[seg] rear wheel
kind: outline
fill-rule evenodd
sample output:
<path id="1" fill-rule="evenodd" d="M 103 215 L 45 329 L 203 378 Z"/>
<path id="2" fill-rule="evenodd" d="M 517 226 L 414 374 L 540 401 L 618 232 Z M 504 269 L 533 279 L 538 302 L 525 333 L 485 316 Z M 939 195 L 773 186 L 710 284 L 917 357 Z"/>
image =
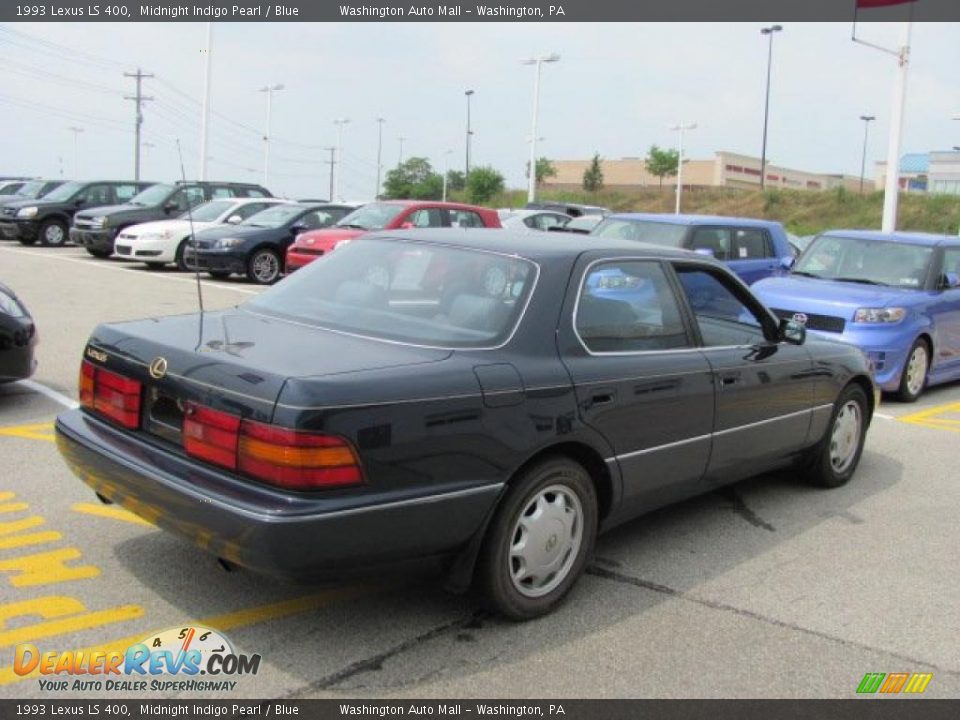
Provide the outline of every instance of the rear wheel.
<path id="1" fill-rule="evenodd" d="M 807 471 L 807 478 L 811 484 L 826 488 L 834 488 L 846 484 L 854 473 L 861 457 L 868 420 L 869 407 L 867 397 L 862 388 L 857 385 L 850 385 L 845 388 L 836 401 L 828 430 L 820 444 L 814 449 Z"/>
<path id="2" fill-rule="evenodd" d="M 51 219 L 43 222 L 38 233 L 38 237 L 43 245 L 52 246 L 61 246 L 67 241 L 67 227 L 63 222 L 55 219 Z"/>
<path id="3" fill-rule="evenodd" d="M 579 577 L 593 549 L 597 531 L 598 504 L 592 479 L 582 466 L 566 458 L 553 458 L 536 464 L 524 472 L 512 485 L 500 504 L 485 537 L 477 567 L 477 582 L 490 605 L 505 616 L 518 620 L 530 619 L 550 612 L 562 601 Z"/>
<path id="4" fill-rule="evenodd" d="M 106 258 L 111 255 L 111 251 L 107 250 L 97 249 L 87 247 L 86 250 L 91 256 L 98 258 Z"/>
<path id="5" fill-rule="evenodd" d="M 256 251 L 249 258 L 247 264 L 247 275 L 248 279 L 255 283 L 265 285 L 274 283 L 279 279 L 281 271 L 281 263 L 279 255 L 272 250 L 264 248 Z"/>
<path id="6" fill-rule="evenodd" d="M 927 380 L 930 353 L 926 340 L 918 339 L 913 345 L 907 356 L 907 360 L 902 374 L 897 394 L 898 399 L 904 402 L 913 402 L 917 400 L 924 390 Z"/>

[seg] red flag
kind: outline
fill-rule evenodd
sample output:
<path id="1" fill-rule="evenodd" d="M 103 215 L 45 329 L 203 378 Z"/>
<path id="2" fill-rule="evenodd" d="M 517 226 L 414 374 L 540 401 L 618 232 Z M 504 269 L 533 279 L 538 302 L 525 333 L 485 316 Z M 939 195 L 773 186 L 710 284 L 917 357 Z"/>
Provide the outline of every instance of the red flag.
<path id="1" fill-rule="evenodd" d="M 905 4 L 916 2 L 916 0 L 856 0 L 856 8 L 873 8 Z"/>

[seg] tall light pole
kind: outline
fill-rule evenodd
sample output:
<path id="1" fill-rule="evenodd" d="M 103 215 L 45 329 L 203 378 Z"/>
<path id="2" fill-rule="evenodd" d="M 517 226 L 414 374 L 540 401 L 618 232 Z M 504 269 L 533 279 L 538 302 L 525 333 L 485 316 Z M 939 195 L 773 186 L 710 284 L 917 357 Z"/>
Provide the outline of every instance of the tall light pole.
<path id="1" fill-rule="evenodd" d="M 350 122 L 350 118 L 338 118 L 333 121 L 337 129 L 336 161 L 337 167 L 335 176 L 334 191 L 335 197 L 339 199 L 341 197 L 340 188 L 340 180 L 342 173 L 343 164 L 342 151 L 342 141 L 343 127 Z M 331 197 L 331 201 L 335 198 Z"/>
<path id="2" fill-rule="evenodd" d="M 541 68 L 543 63 L 551 63 L 559 61 L 560 57 L 556 52 L 551 54 L 533 57 L 522 61 L 522 65 L 535 65 L 534 91 L 530 151 L 528 193 L 528 202 L 534 202 L 536 193 L 536 148 Z"/>
<path id="3" fill-rule="evenodd" d="M 768 126 L 770 93 L 772 62 L 772 44 L 774 34 L 783 30 L 782 26 L 778 25 L 761 28 L 761 34 L 767 35 L 769 40 L 768 47 L 768 59 L 766 84 L 764 118 L 762 142 L 761 165 L 761 173 L 760 180 L 761 190 L 765 189 L 766 173 L 766 157 Z"/>
<path id="4" fill-rule="evenodd" d="M 864 122 L 864 135 L 861 167 L 860 180 L 860 194 L 863 194 L 864 190 L 865 168 L 867 149 L 869 122 L 876 120 L 875 116 L 860 115 L 860 119 Z"/>
<path id="5" fill-rule="evenodd" d="M 883 212 L 881 230 L 885 233 L 891 233 L 896 230 L 899 190 L 900 155 L 902 146 L 902 132 L 905 109 L 912 22 L 908 21 L 902 24 L 897 56 L 898 60 L 898 71 L 895 89 L 888 143 L 887 162 Z"/>
<path id="6" fill-rule="evenodd" d="M 207 171 L 207 151 L 209 132 L 210 100 L 211 67 L 212 61 L 212 22 L 206 22 L 206 48 L 204 66 L 204 73 L 203 94 L 201 112 L 200 150 L 199 180 L 205 180 Z"/>
<path id="7" fill-rule="evenodd" d="M 682 187 L 683 154 L 683 134 L 685 130 L 691 130 L 697 127 L 696 123 L 683 124 L 682 122 L 668 128 L 671 130 L 678 132 L 678 157 L 677 180 L 675 207 L 675 214 L 680 214 L 681 204 Z"/>
<path id="8" fill-rule="evenodd" d="M 266 131 L 264 137 L 264 186 L 269 186 L 269 150 L 271 130 L 272 104 L 273 93 L 284 89 L 284 84 L 277 84 L 270 86 L 265 86 L 259 89 L 260 92 L 266 93 L 267 100 Z"/>
<path id="9" fill-rule="evenodd" d="M 449 167 L 449 158 L 453 151 L 449 149 L 444 152 L 444 169 L 443 180 L 442 201 L 446 202 L 447 198 Z"/>
<path id="10" fill-rule="evenodd" d="M 403 144 L 406 138 L 400 134 L 398 137 L 399 144 L 399 148 L 398 167 L 402 165 L 403 157 Z"/>
<path id="11" fill-rule="evenodd" d="M 465 146 L 466 150 L 465 165 L 465 177 L 469 177 L 471 157 L 471 142 L 472 138 L 471 119 L 471 99 L 475 90 L 469 89 L 465 91 L 466 103 L 466 142 Z"/>
<path id="12" fill-rule="evenodd" d="M 68 128 L 74 135 L 74 171 L 75 179 L 79 179 L 80 173 L 80 168 L 79 145 L 78 140 L 79 134 L 84 132 L 84 128 L 76 126 L 69 126 Z"/>
<path id="13" fill-rule="evenodd" d="M 384 119 L 385 118 L 379 117 L 376 120 L 378 124 L 378 135 L 377 158 L 377 174 L 376 189 L 374 197 L 375 200 L 380 198 L 381 192 L 382 150 L 382 135 Z"/>

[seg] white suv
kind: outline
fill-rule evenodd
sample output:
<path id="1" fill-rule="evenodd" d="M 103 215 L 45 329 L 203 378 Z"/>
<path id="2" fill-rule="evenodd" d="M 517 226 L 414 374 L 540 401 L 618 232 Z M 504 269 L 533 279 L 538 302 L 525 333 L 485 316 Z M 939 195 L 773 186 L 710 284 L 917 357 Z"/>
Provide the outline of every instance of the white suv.
<path id="1" fill-rule="evenodd" d="M 208 201 L 194 208 L 190 214 L 186 213 L 174 219 L 155 221 L 131 226 L 122 230 L 115 239 L 114 256 L 143 261 L 151 269 L 161 268 L 170 263 L 175 263 L 180 270 L 188 270 L 183 260 L 183 251 L 190 239 L 191 215 L 194 233 L 222 224 L 236 224 L 271 206 L 292 202 L 276 198 L 221 198 Z"/>

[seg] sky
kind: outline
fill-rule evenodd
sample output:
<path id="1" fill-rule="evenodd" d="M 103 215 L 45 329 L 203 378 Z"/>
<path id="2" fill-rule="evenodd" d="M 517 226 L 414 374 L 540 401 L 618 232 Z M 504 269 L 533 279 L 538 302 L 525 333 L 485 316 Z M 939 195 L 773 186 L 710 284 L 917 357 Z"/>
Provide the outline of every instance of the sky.
<path id="1" fill-rule="evenodd" d="M 268 186 L 277 196 L 327 197 L 329 185 L 328 147 L 336 143 L 335 119 L 344 117 L 340 190 L 345 199 L 368 200 L 376 194 L 378 117 L 384 117 L 382 151 L 384 173 L 402 157 L 427 156 L 437 170 L 465 165 L 466 89 L 472 89 L 472 165 L 491 165 L 503 173 L 509 187 L 523 187 L 531 130 L 534 71 L 522 59 L 557 52 L 561 60 L 542 67 L 538 156 L 560 159 L 643 157 L 651 145 L 675 146 L 676 134 L 667 128 L 679 122 L 698 124 L 684 139 L 687 158 L 707 158 L 720 149 L 760 156 L 767 49 L 760 23 L 563 23 L 555 24 L 515 23 L 218 23 L 214 26 L 208 178 L 263 182 L 266 95 L 257 88 L 282 83 L 285 89 L 274 93 Z M 0 174 L 125 179 L 133 176 L 134 133 L 133 80 L 122 75 L 140 68 L 156 77 L 144 80 L 144 94 L 155 98 L 144 105 L 142 178 L 167 182 L 181 177 L 176 143 L 179 138 L 187 178 L 197 177 L 205 31 L 204 23 L 19 23 L 0 26 L 0 130 L 3 148 Z M 774 40 L 768 148 L 768 162 L 801 170 L 859 175 L 863 137 L 862 115 L 872 115 L 867 174 L 872 177 L 874 161 L 885 159 L 897 59 L 851 41 L 851 23 L 786 23 Z M 960 145 L 960 66 L 960 23 L 914 24 L 903 151 L 922 152 Z M 897 24 L 860 23 L 857 35 L 894 48 L 900 28 Z"/>

